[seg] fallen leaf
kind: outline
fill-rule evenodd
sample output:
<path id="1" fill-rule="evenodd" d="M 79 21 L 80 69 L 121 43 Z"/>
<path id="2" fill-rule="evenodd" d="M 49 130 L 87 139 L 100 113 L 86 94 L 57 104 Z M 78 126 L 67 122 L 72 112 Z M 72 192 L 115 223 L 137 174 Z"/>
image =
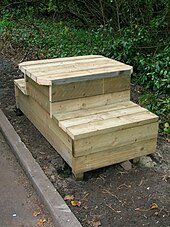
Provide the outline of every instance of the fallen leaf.
<path id="1" fill-rule="evenodd" d="M 150 206 L 151 211 L 153 209 L 157 209 L 158 207 L 159 206 L 155 203 L 152 203 Z"/>
<path id="2" fill-rule="evenodd" d="M 37 222 L 36 227 L 44 227 L 44 223 L 48 220 L 45 218 L 41 218 L 37 220 Z"/>
<path id="3" fill-rule="evenodd" d="M 34 217 L 35 215 L 35 217 L 41 214 L 41 211 L 39 210 L 34 210 L 32 213 Z"/>
<path id="4" fill-rule="evenodd" d="M 71 203 L 71 205 L 75 207 L 75 206 L 79 206 L 77 207 L 81 206 L 81 202 L 76 200 L 73 200 L 69 203 Z"/>
<path id="5" fill-rule="evenodd" d="M 101 222 L 99 220 L 97 221 L 93 221 L 92 223 L 93 227 L 97 227 L 101 226 Z"/>
<path id="6" fill-rule="evenodd" d="M 162 180 L 166 182 L 168 182 L 169 179 L 170 181 L 170 174 L 164 174 L 166 175 L 162 176 Z"/>
<path id="7" fill-rule="evenodd" d="M 170 142 L 170 138 L 166 138 L 166 141 L 169 142 Z"/>
<path id="8" fill-rule="evenodd" d="M 72 195 L 66 195 L 64 198 L 65 201 L 70 201 L 74 199 L 74 196 Z"/>

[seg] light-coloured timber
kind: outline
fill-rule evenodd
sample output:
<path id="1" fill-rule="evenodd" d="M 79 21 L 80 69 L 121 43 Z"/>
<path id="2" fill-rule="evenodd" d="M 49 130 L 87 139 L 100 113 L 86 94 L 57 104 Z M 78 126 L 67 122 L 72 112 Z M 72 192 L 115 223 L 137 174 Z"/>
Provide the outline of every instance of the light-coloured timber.
<path id="1" fill-rule="evenodd" d="M 67 128 L 64 123 L 64 121 L 60 122 L 59 121 L 59 126 L 72 138 L 75 140 L 84 138 L 105 133 L 107 133 L 115 131 L 122 130 L 126 128 L 138 126 L 145 124 L 149 124 L 154 122 L 156 121 L 157 123 L 157 119 L 154 114 L 151 113 L 147 111 L 143 111 L 141 112 L 137 112 L 134 114 L 125 115 L 116 117 L 114 117 L 103 119 L 92 121 L 78 125 L 71 126 Z"/>
<path id="2" fill-rule="evenodd" d="M 27 85 L 26 84 L 27 88 L 27 91 L 28 95 L 32 97 L 35 101 L 36 99 L 36 103 L 37 101 L 39 105 L 50 114 L 50 105 L 51 105 L 49 101 L 49 97 L 45 96 L 41 91 L 41 88 L 38 89 L 37 87 L 30 83 L 26 83 Z"/>
<path id="3" fill-rule="evenodd" d="M 52 103 L 52 112 L 54 117 L 55 113 L 62 113 L 74 111 L 79 110 L 85 110 L 90 108 L 94 108 L 102 106 L 104 106 L 117 103 L 129 101 L 130 97 L 130 91 L 128 90 L 120 92 L 106 94 L 88 97 L 83 98 L 79 98 L 75 99 Z"/>
<path id="4" fill-rule="evenodd" d="M 40 106 L 40 105 L 29 96 L 24 96 L 18 88 L 19 97 L 18 98 L 19 106 L 18 106 L 20 109 L 36 127 L 42 134 L 52 145 L 64 159 L 71 167 L 72 165 L 72 141 L 70 137 L 61 130 L 58 126 L 53 124 L 53 122 L 48 114 Z M 29 107 L 31 106 L 32 108 Z"/>
<path id="5" fill-rule="evenodd" d="M 70 166 L 74 174 L 77 179 L 82 179 L 84 172 L 113 164 L 122 162 L 155 152 L 158 129 L 158 117 L 149 111 L 130 101 L 130 76 L 132 72 L 132 67 L 117 61 L 102 56 L 92 55 L 75 57 L 43 60 L 20 63 L 19 66 L 24 75 L 24 79 L 15 80 L 15 88 L 16 104 L 21 110 L 38 129 L 57 151 Z"/>
<path id="6" fill-rule="evenodd" d="M 110 150 L 110 149 L 128 145 L 133 144 L 137 142 L 144 141 L 148 139 L 151 139 L 156 138 L 157 134 L 158 127 L 158 123 L 154 121 L 154 123 L 138 126 L 120 130 L 114 131 L 109 133 L 105 133 L 94 136 L 91 136 L 83 139 L 75 140 L 74 141 L 74 156 L 76 157 L 90 154 L 100 152 L 103 150 Z"/>
<path id="7" fill-rule="evenodd" d="M 37 91 L 42 93 L 44 95 L 48 97 L 49 99 L 50 100 L 49 96 L 50 98 L 50 95 L 49 86 L 41 85 L 39 85 L 34 81 L 27 76 L 25 76 L 26 86 L 26 88 L 27 90 L 29 85 L 34 87 Z"/>
<path id="8" fill-rule="evenodd" d="M 19 87 L 18 88 L 23 94 L 27 95 L 27 89 L 26 88 L 24 79 L 16 79 L 18 80 L 14 80 L 14 83 L 15 87 Z"/>
<path id="9" fill-rule="evenodd" d="M 132 67 L 128 65 L 122 63 L 111 59 L 99 56 L 100 57 L 94 56 L 87 56 L 83 58 L 79 57 L 58 59 L 54 60 L 42 60 L 38 65 L 37 61 L 28 63 L 19 63 L 19 67 L 24 74 L 25 74 L 37 83 L 41 85 L 52 85 L 83 81 L 101 79 L 105 78 L 109 78 L 121 75 L 130 75 L 132 72 Z"/>
<path id="10" fill-rule="evenodd" d="M 99 168 L 117 163 L 124 162 L 122 161 L 133 159 L 133 158 L 149 154 L 154 153 L 154 152 L 156 148 L 156 143 L 157 139 L 155 138 L 150 140 L 141 141 L 137 143 L 126 146 L 119 147 L 117 148 L 113 148 L 110 150 L 104 150 L 100 152 L 95 153 L 84 156 L 78 157 L 73 159 L 72 169 L 74 174 L 77 175 L 80 173 L 85 172 Z"/>
<path id="11" fill-rule="evenodd" d="M 65 72 L 61 73 L 57 73 L 50 75 L 45 76 L 41 75 L 36 76 L 36 73 L 32 73 L 30 76 L 34 81 L 35 79 L 38 84 L 48 85 L 52 85 L 68 83 L 80 81 L 94 80 L 104 78 L 108 78 L 126 74 L 131 74 L 132 70 L 133 69 L 129 66 L 117 66 L 111 67 L 113 66 L 109 67 L 101 67 L 96 69 L 82 70 L 74 72 L 68 72 L 66 77 L 65 75 L 67 74 Z"/>
<path id="12" fill-rule="evenodd" d="M 113 66 L 113 64 L 119 66 L 124 64 L 117 61 L 106 58 L 105 59 L 101 58 L 94 58 L 92 59 L 87 59 L 74 61 L 62 62 L 49 63 L 45 64 L 28 66 L 24 66 L 25 70 L 26 68 L 26 72 L 29 70 L 28 76 L 30 72 L 31 73 L 35 73 L 36 71 L 36 75 L 46 76 L 45 72 L 48 76 L 49 75 L 56 73 L 56 72 L 61 73 L 73 72 L 82 70 L 95 69 L 99 68 L 104 65 L 109 66 Z"/>
<path id="13" fill-rule="evenodd" d="M 109 78 L 93 80 L 77 82 L 73 82 L 71 83 L 52 86 L 52 102 L 68 100 L 79 98 L 87 97 L 104 94 L 120 92 L 121 91 L 125 91 L 130 89 L 130 76 L 128 75 L 121 75 L 123 76 Z"/>
<path id="14" fill-rule="evenodd" d="M 97 114 L 103 113 L 114 110 L 126 109 L 127 108 L 136 106 L 136 104 L 130 101 L 121 102 L 121 101 L 119 102 L 117 104 L 117 102 L 105 105 L 99 106 L 94 105 L 93 107 L 89 108 L 89 107 L 84 109 L 80 109 L 72 111 L 62 112 L 56 113 L 58 112 L 54 112 L 53 117 L 57 120 L 57 124 L 60 121 L 76 118 L 92 115 Z"/>
<path id="15" fill-rule="evenodd" d="M 90 59 L 88 60 L 92 59 L 103 58 L 103 56 L 99 55 L 86 55 L 84 56 L 77 56 L 73 57 L 57 58 L 51 59 L 35 60 L 31 61 L 23 62 L 19 64 L 19 68 L 27 66 L 38 65 L 38 66 L 43 64 L 52 63 L 61 62 L 59 63 L 67 62 L 71 62 L 69 61 L 74 62 L 72 61 L 77 62 L 75 61 L 80 60 L 84 61 L 86 59 Z"/>
<path id="16" fill-rule="evenodd" d="M 52 102 L 62 101 L 76 99 L 76 98 L 80 98 L 92 96 L 103 94 L 103 81 L 101 80 L 94 80 L 92 81 L 84 81 L 77 83 L 72 83 L 61 85 L 52 86 Z"/>

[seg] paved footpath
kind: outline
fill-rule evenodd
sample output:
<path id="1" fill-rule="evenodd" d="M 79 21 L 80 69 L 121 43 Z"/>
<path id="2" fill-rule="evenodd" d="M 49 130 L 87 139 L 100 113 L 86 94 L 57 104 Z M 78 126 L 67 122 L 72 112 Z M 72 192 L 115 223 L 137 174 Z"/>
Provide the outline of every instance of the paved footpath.
<path id="1" fill-rule="evenodd" d="M 41 226 L 48 227 L 54 227 L 46 211 L 45 211 L 29 181 L 18 163 L 10 148 L 6 142 L 1 132 L 0 133 L 0 227 L 43 227 Z M 42 213 L 37 216 L 34 216 L 39 210 Z M 43 220 L 45 221 L 43 224 Z"/>

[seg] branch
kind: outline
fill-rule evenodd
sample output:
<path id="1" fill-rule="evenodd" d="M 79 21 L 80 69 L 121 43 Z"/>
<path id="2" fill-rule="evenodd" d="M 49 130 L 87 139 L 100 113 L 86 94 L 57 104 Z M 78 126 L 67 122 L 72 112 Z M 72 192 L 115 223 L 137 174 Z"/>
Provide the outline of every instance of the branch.
<path id="1" fill-rule="evenodd" d="M 48 7 L 46 4 L 38 0 L 37 1 L 33 1 L 29 0 L 31 1 L 25 1 L 27 2 L 23 1 L 13 2 L 7 5 L 2 7 L 1 10 L 4 9 L 8 8 L 14 5 L 21 5 L 19 4 L 23 5 L 21 4 L 31 3 L 35 3 L 36 2 L 41 4 L 45 6 L 46 7 Z"/>

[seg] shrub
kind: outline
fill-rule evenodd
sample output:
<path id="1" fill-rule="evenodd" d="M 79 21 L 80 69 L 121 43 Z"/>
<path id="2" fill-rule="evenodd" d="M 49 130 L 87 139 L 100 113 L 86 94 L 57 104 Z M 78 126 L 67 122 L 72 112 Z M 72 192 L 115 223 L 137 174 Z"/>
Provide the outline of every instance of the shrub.
<path id="1" fill-rule="evenodd" d="M 162 35 L 161 31 L 166 30 L 167 25 L 165 20 L 161 19 L 159 16 L 150 21 L 150 24 L 146 25 L 131 24 L 131 26 L 121 29 L 115 33 L 114 28 L 108 24 L 97 26 L 93 28 L 86 28 L 77 26 L 77 20 L 72 20 L 56 21 L 49 18 L 38 18 L 34 16 L 34 10 L 30 6 L 25 15 L 20 10 L 8 11 L 10 10 L 3 11 L 0 20 L 0 27 L 1 39 L 5 43 L 8 41 L 14 50 L 22 52 L 25 59 L 28 55 L 32 58 L 45 58 L 62 57 L 79 55 L 98 54 L 113 58 L 124 62 L 134 66 L 134 72 L 132 76 L 133 83 L 143 85 L 143 94 L 139 100 L 140 104 L 146 107 L 153 112 L 160 116 L 160 130 L 167 135 L 169 132 L 169 120 L 170 100 L 169 96 L 170 84 L 170 74 L 169 70 L 170 66 L 169 58 L 170 54 L 169 37 L 164 34 Z"/>

